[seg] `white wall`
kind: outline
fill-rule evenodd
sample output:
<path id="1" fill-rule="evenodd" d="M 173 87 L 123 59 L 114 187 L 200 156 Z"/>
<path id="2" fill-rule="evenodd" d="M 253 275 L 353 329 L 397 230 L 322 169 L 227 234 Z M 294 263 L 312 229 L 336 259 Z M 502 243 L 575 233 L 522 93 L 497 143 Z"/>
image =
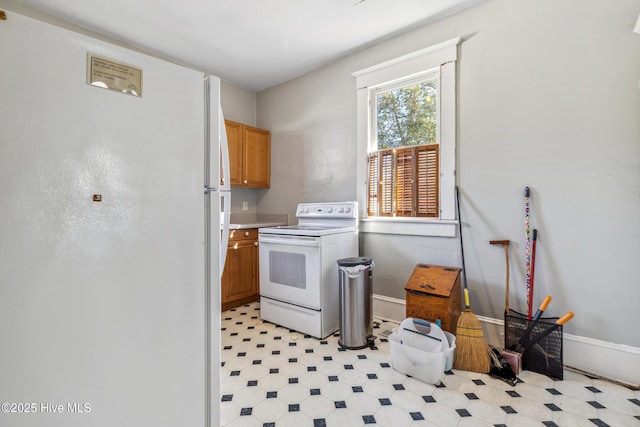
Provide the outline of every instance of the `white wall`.
<path id="1" fill-rule="evenodd" d="M 554 296 L 548 314 L 559 315 L 570 310 L 577 316 L 564 328 L 567 333 L 636 347 L 640 346 L 639 322 L 640 271 L 640 35 L 631 31 L 640 11 L 639 0 L 602 1 L 598 0 L 532 1 L 490 0 L 466 11 L 381 44 L 258 94 L 257 113 L 261 125 L 272 131 L 272 188 L 257 200 L 257 210 L 266 212 L 286 210 L 292 216 L 298 201 L 355 200 L 356 124 L 356 103 L 354 71 L 462 35 L 459 60 L 458 181 L 461 191 L 466 267 L 474 314 L 501 319 L 504 308 L 504 255 L 501 248 L 488 245 L 491 239 L 510 239 L 511 307 L 525 311 L 524 230 L 524 186 L 532 187 L 531 226 L 539 229 L 535 278 L 535 305 L 547 294 Z M 361 234 L 361 255 L 375 259 L 374 293 L 404 299 L 404 284 L 417 262 L 461 266 L 457 239 Z"/>
<path id="2" fill-rule="evenodd" d="M 225 118 L 226 119 L 256 127 L 256 94 L 253 92 L 240 87 L 225 81 L 221 81 L 221 103 Z M 231 196 L 231 213 L 257 213 L 257 196 L 265 190 L 248 189 L 237 187 L 232 187 Z M 243 204 L 245 201 L 248 206 L 248 210 L 243 210 Z"/>
<path id="3" fill-rule="evenodd" d="M 224 113 L 226 119 L 256 127 L 256 93 L 237 86 L 232 83 L 222 80 L 221 83 L 221 103 Z"/>

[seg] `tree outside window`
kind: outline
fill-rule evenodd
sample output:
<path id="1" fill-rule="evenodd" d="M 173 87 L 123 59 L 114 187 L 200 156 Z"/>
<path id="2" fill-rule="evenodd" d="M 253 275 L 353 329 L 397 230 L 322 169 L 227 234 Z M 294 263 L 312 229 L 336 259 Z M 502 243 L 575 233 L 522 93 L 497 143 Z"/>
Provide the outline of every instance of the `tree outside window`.
<path id="1" fill-rule="evenodd" d="M 432 80 L 382 92 L 376 93 L 376 106 L 377 144 L 378 150 L 436 143 L 437 127 L 437 80 Z"/>

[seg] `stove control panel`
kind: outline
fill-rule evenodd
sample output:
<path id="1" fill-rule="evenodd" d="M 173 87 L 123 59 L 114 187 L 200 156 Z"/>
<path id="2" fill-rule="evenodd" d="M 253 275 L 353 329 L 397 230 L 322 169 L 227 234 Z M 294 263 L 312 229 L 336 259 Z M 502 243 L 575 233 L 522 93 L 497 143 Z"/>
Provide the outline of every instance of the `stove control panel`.
<path id="1" fill-rule="evenodd" d="M 298 205 L 296 216 L 299 217 L 334 218 L 355 218 L 357 214 L 357 202 L 354 201 L 350 202 L 320 203 L 302 203 Z"/>

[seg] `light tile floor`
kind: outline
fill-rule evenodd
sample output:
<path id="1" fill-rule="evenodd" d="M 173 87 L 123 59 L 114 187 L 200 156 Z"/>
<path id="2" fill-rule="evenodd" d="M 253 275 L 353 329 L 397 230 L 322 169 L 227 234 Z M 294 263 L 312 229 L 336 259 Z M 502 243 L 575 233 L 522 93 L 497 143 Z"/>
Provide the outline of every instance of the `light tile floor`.
<path id="1" fill-rule="evenodd" d="M 449 371 L 439 385 L 427 384 L 393 370 L 386 335 L 396 324 L 375 321 L 374 332 L 377 336 L 375 349 L 345 350 L 338 345 L 338 333 L 321 340 L 260 320 L 258 302 L 222 312 L 221 426 L 302 427 L 322 427 L 371 425 L 400 427 L 407 426 L 628 426 L 640 426 L 640 392 L 565 369 L 563 381 L 553 380 L 541 374 L 524 371 L 519 376 L 520 382 L 513 387 L 488 375 L 456 370 Z"/>

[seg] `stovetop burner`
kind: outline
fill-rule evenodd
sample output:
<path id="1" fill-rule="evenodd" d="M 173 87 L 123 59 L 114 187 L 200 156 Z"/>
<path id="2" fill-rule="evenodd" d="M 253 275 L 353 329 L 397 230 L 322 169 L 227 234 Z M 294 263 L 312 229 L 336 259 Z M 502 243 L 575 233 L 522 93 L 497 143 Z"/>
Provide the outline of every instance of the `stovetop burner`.
<path id="1" fill-rule="evenodd" d="M 309 226 L 292 225 L 288 226 L 278 226 L 259 229 L 259 233 L 264 234 L 288 235 L 311 236 L 321 236 L 325 235 L 352 232 L 356 232 L 356 227 L 317 226 Z"/>
<path id="2" fill-rule="evenodd" d="M 259 228 L 259 233 L 264 234 L 294 235 L 305 236 L 319 236 L 357 231 L 358 220 L 357 217 L 357 202 L 336 202 L 332 203 L 302 203 L 297 206 L 296 215 L 299 221 L 297 225 L 279 226 L 263 228 Z"/>

